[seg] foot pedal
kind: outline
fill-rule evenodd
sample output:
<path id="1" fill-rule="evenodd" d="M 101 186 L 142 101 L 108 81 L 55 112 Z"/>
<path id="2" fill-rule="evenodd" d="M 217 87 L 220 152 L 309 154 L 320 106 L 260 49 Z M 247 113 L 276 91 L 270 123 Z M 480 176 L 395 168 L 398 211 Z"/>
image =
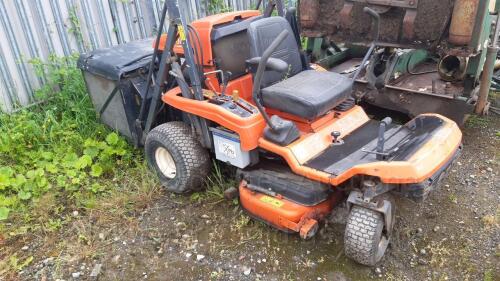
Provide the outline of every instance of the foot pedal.
<path id="1" fill-rule="evenodd" d="M 269 119 L 275 128 L 274 130 L 268 126 L 264 129 L 264 137 L 265 139 L 281 146 L 286 146 L 299 138 L 300 134 L 298 129 L 295 124 L 291 121 L 283 119 L 276 115 L 274 115 Z"/>

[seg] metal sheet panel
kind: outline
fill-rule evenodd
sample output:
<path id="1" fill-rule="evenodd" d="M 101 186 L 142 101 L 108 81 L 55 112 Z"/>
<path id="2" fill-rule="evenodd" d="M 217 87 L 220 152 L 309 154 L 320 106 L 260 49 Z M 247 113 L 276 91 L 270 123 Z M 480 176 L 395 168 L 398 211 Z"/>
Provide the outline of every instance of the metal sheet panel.
<path id="1" fill-rule="evenodd" d="M 110 46 L 153 36 L 158 31 L 159 16 L 164 0 L 10 0 L 0 0 L 0 38 L 4 38 L 0 43 L 0 109 L 5 112 L 9 112 L 36 102 L 34 91 L 45 82 L 45 78 L 37 76 L 29 61 L 34 58 L 45 60 L 52 54 L 59 56 L 69 55 L 76 52 L 81 53 L 98 48 Z M 187 15 L 191 21 L 200 17 L 219 12 L 221 9 L 225 11 L 251 9 L 256 6 L 257 0 L 187 0 Z M 286 6 L 294 5 L 296 1 L 292 0 L 285 0 Z M 208 3 L 220 3 L 212 6 Z"/>

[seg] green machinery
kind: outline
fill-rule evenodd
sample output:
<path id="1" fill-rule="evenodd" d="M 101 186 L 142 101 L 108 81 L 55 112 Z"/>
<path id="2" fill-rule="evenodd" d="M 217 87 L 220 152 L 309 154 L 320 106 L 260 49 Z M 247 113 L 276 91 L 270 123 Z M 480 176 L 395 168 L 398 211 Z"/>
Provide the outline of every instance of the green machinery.
<path id="1" fill-rule="evenodd" d="M 365 75 L 357 81 L 357 98 L 371 104 L 404 113 L 412 117 L 422 113 L 435 112 L 447 116 L 460 124 L 464 123 L 468 115 L 475 110 L 481 114 L 489 107 L 480 93 L 481 84 L 486 95 L 490 85 L 480 81 L 483 70 L 490 77 L 496 57 L 496 46 L 492 46 L 497 33 L 497 16 L 500 5 L 500 0 L 397 0 L 300 0 L 299 5 L 299 15 L 304 46 L 312 61 L 327 69 L 348 75 L 359 67 L 360 59 L 366 50 L 366 46 L 370 39 L 369 31 L 372 23 L 370 19 L 362 15 L 361 10 L 364 6 L 369 6 L 381 14 L 381 31 L 377 54 L 373 60 L 369 62 Z M 485 65 L 488 50 L 490 49 L 490 58 Z"/>

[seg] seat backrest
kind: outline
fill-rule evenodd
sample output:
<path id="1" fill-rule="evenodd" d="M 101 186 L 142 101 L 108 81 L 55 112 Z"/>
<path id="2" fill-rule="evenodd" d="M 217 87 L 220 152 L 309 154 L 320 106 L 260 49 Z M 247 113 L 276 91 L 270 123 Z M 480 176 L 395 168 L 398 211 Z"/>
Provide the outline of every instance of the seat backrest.
<path id="1" fill-rule="evenodd" d="M 250 57 L 258 57 L 262 56 L 264 52 L 285 28 L 289 33 L 287 37 L 278 47 L 273 53 L 271 57 L 281 59 L 290 65 L 287 73 L 281 73 L 274 71 L 266 71 L 263 76 L 262 81 L 262 87 L 266 87 L 275 83 L 281 80 L 285 77 L 290 77 L 302 71 L 303 68 L 299 50 L 291 26 L 285 18 L 276 16 L 260 19 L 255 21 L 250 24 L 247 33 L 249 39 L 250 49 Z"/>

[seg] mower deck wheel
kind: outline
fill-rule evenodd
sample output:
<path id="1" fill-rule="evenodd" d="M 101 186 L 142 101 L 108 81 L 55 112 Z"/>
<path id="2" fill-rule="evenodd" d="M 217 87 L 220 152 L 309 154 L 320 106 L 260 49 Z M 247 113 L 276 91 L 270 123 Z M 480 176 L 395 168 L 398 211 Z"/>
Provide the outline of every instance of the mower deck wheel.
<path id="1" fill-rule="evenodd" d="M 168 190 L 177 193 L 183 193 L 195 190 L 200 189 L 210 169 L 210 159 L 208 153 L 193 136 L 189 126 L 182 122 L 168 122 L 154 128 L 147 136 L 145 146 L 145 154 L 149 165 L 154 169 L 160 180 L 162 185 Z"/>
<path id="2" fill-rule="evenodd" d="M 389 243 L 389 238 L 385 236 L 383 232 L 384 226 L 384 219 L 382 214 L 378 212 L 359 206 L 353 206 L 349 215 L 346 227 L 344 239 L 345 252 L 347 256 L 364 265 L 373 266 L 383 257 Z"/>

